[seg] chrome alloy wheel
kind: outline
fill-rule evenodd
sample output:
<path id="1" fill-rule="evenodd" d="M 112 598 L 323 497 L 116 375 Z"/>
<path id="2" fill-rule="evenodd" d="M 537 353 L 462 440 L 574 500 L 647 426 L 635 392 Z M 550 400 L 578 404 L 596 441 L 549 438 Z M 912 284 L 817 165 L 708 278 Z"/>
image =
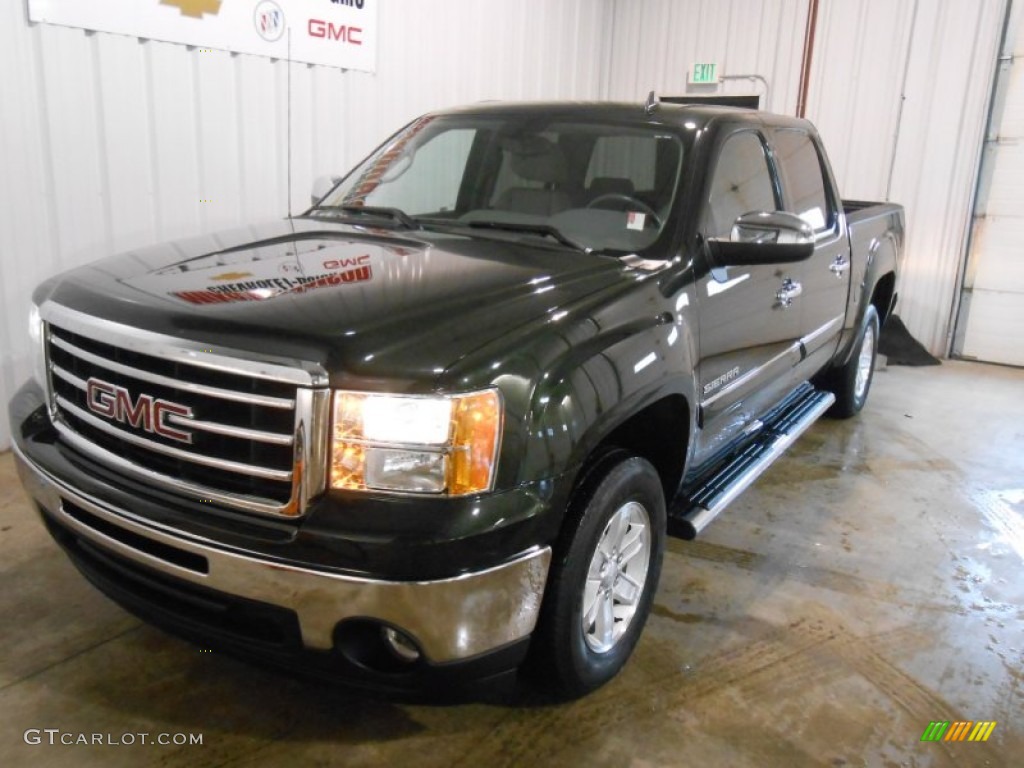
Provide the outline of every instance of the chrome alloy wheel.
<path id="1" fill-rule="evenodd" d="M 866 325 L 859 354 L 854 389 L 854 396 L 858 401 L 864 398 L 871 377 L 875 354 L 875 336 L 874 325 Z"/>
<path id="2" fill-rule="evenodd" d="M 650 517 L 646 508 L 635 500 L 623 505 L 611 516 L 599 540 L 588 569 L 583 598 L 582 627 L 586 643 L 593 652 L 602 653 L 610 651 L 624 635 L 635 615 L 649 572 L 651 553 Z"/>

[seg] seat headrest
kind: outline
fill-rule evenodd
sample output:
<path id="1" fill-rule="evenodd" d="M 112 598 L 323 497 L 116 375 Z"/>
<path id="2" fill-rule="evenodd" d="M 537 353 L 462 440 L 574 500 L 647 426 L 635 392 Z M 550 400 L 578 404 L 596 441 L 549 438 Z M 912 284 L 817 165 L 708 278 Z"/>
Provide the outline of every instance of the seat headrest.
<path id="1" fill-rule="evenodd" d="M 567 176 L 567 164 L 564 155 L 558 146 L 546 138 L 539 136 L 528 136 L 509 141 L 504 147 L 510 154 L 511 169 L 523 179 L 551 184 L 563 184 Z"/>

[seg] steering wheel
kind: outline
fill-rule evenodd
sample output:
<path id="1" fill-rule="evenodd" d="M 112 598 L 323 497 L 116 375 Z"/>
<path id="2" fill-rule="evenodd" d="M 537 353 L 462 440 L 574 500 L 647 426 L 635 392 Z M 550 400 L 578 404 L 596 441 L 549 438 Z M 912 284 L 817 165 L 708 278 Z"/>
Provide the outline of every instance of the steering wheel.
<path id="1" fill-rule="evenodd" d="M 623 193 L 610 192 L 603 194 L 592 200 L 584 207 L 588 209 L 600 207 L 599 203 L 612 201 L 622 203 L 628 206 L 632 206 L 640 208 L 646 214 L 650 216 L 653 223 L 656 227 L 661 227 L 662 223 L 657 213 L 651 206 L 639 199 Z"/>

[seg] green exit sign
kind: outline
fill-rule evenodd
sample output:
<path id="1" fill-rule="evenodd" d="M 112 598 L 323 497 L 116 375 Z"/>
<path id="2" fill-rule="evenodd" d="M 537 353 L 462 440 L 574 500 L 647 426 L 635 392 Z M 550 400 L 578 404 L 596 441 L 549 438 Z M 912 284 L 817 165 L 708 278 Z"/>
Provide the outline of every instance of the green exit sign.
<path id="1" fill-rule="evenodd" d="M 718 84 L 718 78 L 717 63 L 694 63 L 691 70 L 689 83 L 693 84 Z"/>

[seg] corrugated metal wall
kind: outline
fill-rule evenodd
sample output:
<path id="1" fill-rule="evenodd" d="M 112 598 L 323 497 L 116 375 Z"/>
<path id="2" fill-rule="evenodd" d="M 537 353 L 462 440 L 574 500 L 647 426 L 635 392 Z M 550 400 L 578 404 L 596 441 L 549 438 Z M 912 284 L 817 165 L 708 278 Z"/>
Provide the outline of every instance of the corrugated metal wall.
<path id="1" fill-rule="evenodd" d="M 820 7 L 808 96 L 807 117 L 815 122 L 825 142 L 835 173 L 845 197 L 862 200 L 885 199 L 894 155 L 902 92 L 914 22 L 916 1 L 868 0 L 826 1 Z"/>
<path id="2" fill-rule="evenodd" d="M 639 99 L 653 89 L 665 96 L 726 94 L 733 95 L 764 95 L 764 87 L 759 83 L 745 80 L 724 82 L 718 90 L 704 86 L 687 87 L 687 77 L 692 64 L 698 62 L 718 62 L 720 74 L 733 75 L 759 74 L 767 80 L 770 91 L 768 100 L 761 99 L 762 108 L 793 114 L 797 106 L 800 69 L 808 0 L 616 0 L 612 22 L 607 83 L 603 94 L 610 99 Z"/>
<path id="3" fill-rule="evenodd" d="M 26 321 L 30 291 L 41 280 L 64 269 L 145 244 L 284 215 L 288 205 L 287 117 L 289 66 L 284 62 L 44 25 L 29 26 L 23 2 L 0 3 L 0 72 L 4 72 L 0 106 L 0 282 L 4 299 L 0 323 L 0 451 L 9 445 L 6 402 L 29 373 Z M 426 3 L 419 0 L 381 0 L 379 61 L 376 75 L 300 65 L 291 66 L 293 152 L 291 203 L 297 210 L 308 204 L 311 182 L 317 175 L 347 169 L 394 129 L 427 110 L 484 99 L 595 98 L 600 94 L 601 58 L 613 0 L 523 0 L 513 3 L 467 0 Z"/>
<path id="4" fill-rule="evenodd" d="M 898 287 L 900 298 L 897 310 L 913 335 L 938 356 L 948 353 L 952 310 L 962 264 L 992 82 L 1005 10 L 1005 0 L 843 0 L 822 2 L 807 114 L 819 127 L 830 153 L 843 194 L 852 199 L 890 199 L 905 205 L 908 227 L 906 249 Z"/>

